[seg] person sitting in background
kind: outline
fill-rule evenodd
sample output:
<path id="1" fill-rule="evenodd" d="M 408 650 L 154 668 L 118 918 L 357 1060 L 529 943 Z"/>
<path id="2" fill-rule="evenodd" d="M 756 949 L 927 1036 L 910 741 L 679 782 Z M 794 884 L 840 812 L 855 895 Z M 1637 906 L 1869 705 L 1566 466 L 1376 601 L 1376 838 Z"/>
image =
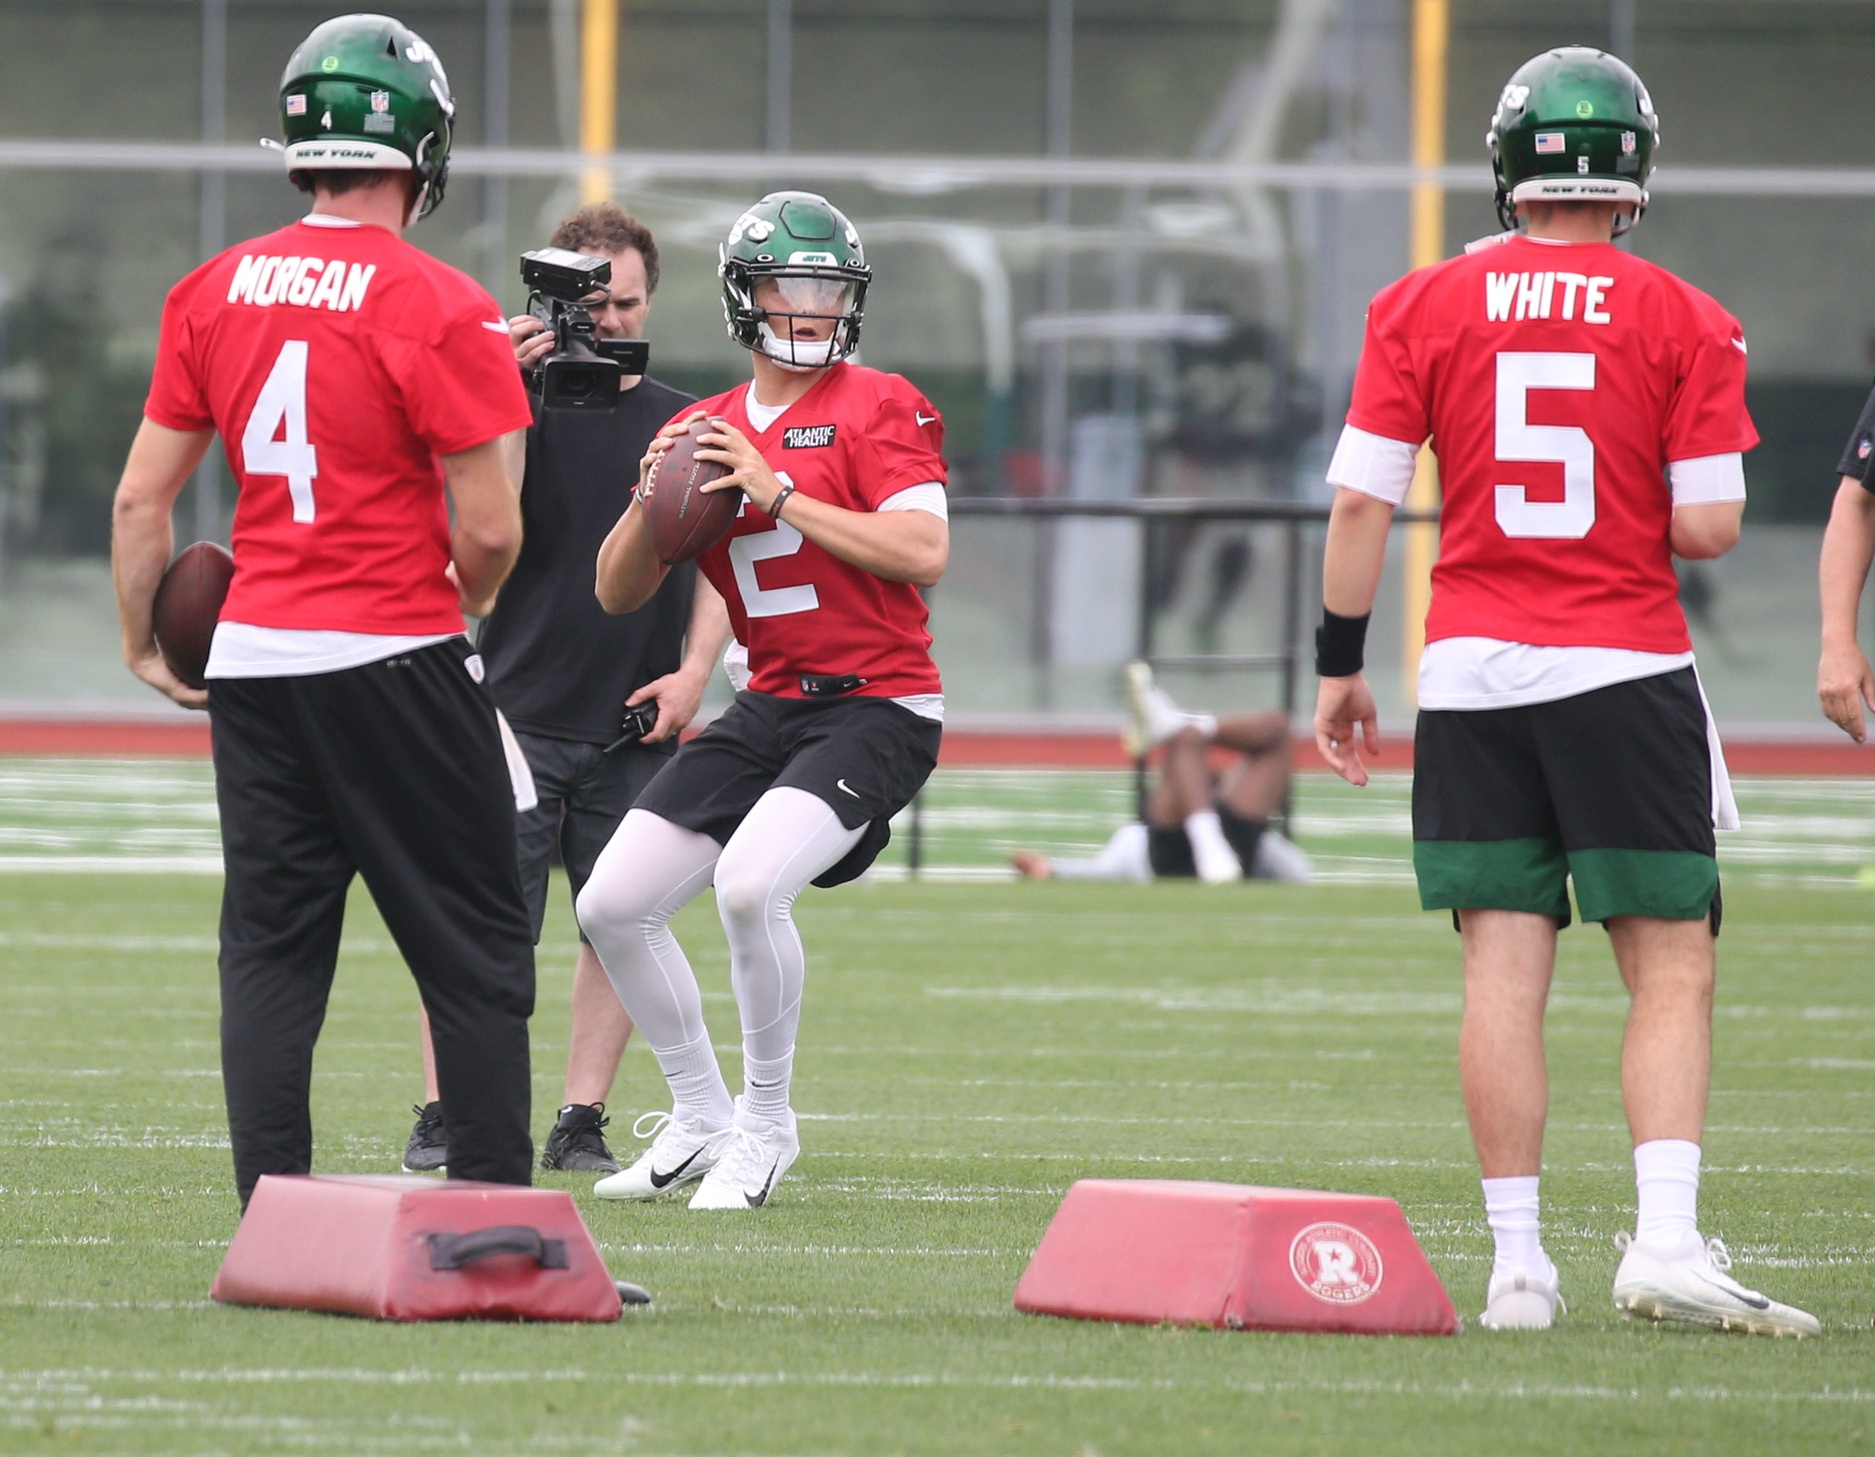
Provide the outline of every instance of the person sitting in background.
<path id="1" fill-rule="evenodd" d="M 1291 730 L 1286 716 L 1272 711 L 1225 716 L 1185 712 L 1154 681 L 1149 664 L 1135 661 L 1125 672 L 1130 720 L 1122 742 L 1134 758 L 1164 748 L 1144 820 L 1120 827 L 1097 857 L 1052 857 L 1026 850 L 1012 855 L 1012 864 L 1024 878 L 1147 881 L 1157 878 L 1197 878 L 1213 884 L 1257 877 L 1305 884 L 1313 876 L 1308 856 L 1268 823 L 1287 800 L 1291 769 Z M 1242 756 L 1222 774 L 1214 770 L 1210 761 L 1213 746 Z"/>

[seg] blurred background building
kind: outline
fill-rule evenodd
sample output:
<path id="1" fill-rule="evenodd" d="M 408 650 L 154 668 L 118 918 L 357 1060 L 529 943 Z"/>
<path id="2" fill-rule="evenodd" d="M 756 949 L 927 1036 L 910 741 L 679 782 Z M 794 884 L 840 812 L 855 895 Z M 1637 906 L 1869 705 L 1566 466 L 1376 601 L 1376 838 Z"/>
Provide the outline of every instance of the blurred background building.
<path id="1" fill-rule="evenodd" d="M 651 327 L 654 374 L 703 394 L 747 377 L 745 357 L 724 335 L 714 273 L 715 244 L 748 199 L 781 185 L 825 190 L 859 225 L 875 268 L 862 359 L 910 375 L 946 413 L 953 495 L 1323 501 L 1322 469 L 1345 407 L 1368 297 L 1408 267 L 1415 31 L 1429 0 L 404 0 L 395 7 L 443 56 L 460 106 L 448 202 L 411 237 L 520 308 L 516 258 L 584 196 L 609 193 L 655 228 L 666 261 Z M 275 136 L 278 72 L 296 41 L 337 7 L 303 0 L 7 0 L 0 13 L 0 672 L 0 710 L 158 711 L 162 705 L 120 668 L 108 577 L 109 498 L 147 386 L 164 290 L 221 245 L 279 226 L 303 209 L 258 138 Z M 1766 441 L 1747 461 L 1752 497 L 1743 547 L 1684 579 L 1709 691 L 1721 719 L 1798 731 L 1814 723 L 1814 560 L 1840 450 L 1875 362 L 1875 4 L 1832 0 L 1431 0 L 1450 22 L 1444 65 L 1444 252 L 1495 229 L 1482 138 L 1502 82 L 1524 58 L 1558 43 L 1604 44 L 1637 65 L 1664 120 L 1654 206 L 1631 246 L 1715 294 L 1743 319 L 1752 347 L 1751 407 Z M 1109 715 L 1144 612 L 1164 653 L 1257 656 L 1281 647 L 1284 536 L 1279 527 L 1082 521 L 958 520 L 952 567 L 931 601 L 954 709 L 981 717 Z M 1401 723 L 1401 582 L 1386 584 L 1371 653 L 1389 717 Z M 1279 689 L 1271 673 L 1192 671 L 1174 686 L 1196 702 L 1269 704 Z M 227 471 L 209 469 L 181 505 L 180 536 L 226 535 Z"/>

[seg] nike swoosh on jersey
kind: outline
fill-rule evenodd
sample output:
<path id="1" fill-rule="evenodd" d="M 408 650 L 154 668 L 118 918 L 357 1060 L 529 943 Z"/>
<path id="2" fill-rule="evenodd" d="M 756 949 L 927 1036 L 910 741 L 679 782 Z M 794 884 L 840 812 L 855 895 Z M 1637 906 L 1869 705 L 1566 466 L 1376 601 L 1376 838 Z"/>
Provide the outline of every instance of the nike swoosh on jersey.
<path id="1" fill-rule="evenodd" d="M 501 321 L 481 321 L 481 326 L 485 329 L 505 335 L 510 332 L 506 323 Z"/>
<path id="2" fill-rule="evenodd" d="M 858 793 L 850 788 L 842 777 L 836 780 L 836 787 L 842 791 L 855 798 L 861 797 Z"/>
<path id="3" fill-rule="evenodd" d="M 920 426 L 935 422 L 939 417 L 935 415 L 926 417 L 915 411 L 915 417 L 916 423 Z"/>
<path id="4" fill-rule="evenodd" d="M 704 1150 L 699 1147 L 684 1162 L 662 1175 L 654 1168 L 649 1171 L 648 1177 L 652 1186 L 657 1189 L 665 1188 L 681 1175 Z"/>
<path id="5" fill-rule="evenodd" d="M 1731 343 L 1743 354 L 1748 354 L 1748 348 L 1746 340 L 1741 337 L 1732 339 Z"/>

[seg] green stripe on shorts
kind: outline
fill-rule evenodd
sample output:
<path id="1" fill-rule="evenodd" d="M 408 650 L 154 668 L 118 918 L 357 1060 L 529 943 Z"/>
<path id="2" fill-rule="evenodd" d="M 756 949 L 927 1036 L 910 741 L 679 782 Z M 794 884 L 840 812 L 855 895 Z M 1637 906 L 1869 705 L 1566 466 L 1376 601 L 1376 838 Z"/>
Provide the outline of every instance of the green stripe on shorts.
<path id="1" fill-rule="evenodd" d="M 1423 909 L 1500 909 L 1547 915 L 1566 924 L 1571 915 L 1566 886 L 1570 863 L 1559 840 L 1549 836 L 1489 841 L 1415 841 L 1414 863 Z"/>
<path id="2" fill-rule="evenodd" d="M 1572 850 L 1567 856 L 1583 921 L 1601 922 L 1618 915 L 1635 915 L 1674 920 L 1701 920 L 1707 917 L 1720 883 L 1715 858 L 1692 851 L 1609 849 Z"/>

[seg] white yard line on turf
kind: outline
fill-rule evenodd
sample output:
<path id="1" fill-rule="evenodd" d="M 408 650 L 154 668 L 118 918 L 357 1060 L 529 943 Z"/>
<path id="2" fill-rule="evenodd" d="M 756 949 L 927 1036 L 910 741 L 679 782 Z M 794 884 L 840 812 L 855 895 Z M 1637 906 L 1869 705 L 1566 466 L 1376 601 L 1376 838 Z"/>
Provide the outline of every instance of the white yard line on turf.
<path id="1" fill-rule="evenodd" d="M 514 1385 L 538 1382 L 615 1383 L 661 1387 L 738 1388 L 787 1387 L 1024 1390 L 1223 1392 L 1241 1395 L 1320 1394 L 1342 1396 L 1407 1396 L 1449 1401 L 1553 1399 L 1620 1402 L 1678 1401 L 1708 1403 L 1745 1402 L 1802 1405 L 1857 1405 L 1875 1403 L 1875 1389 L 1732 1388 L 1716 1384 L 1688 1386 L 1562 1384 L 1528 1381 L 1265 1380 L 1230 1378 L 1219 1380 L 1086 1376 L 1050 1372 L 985 1376 L 940 1372 L 790 1371 L 655 1372 L 620 1366 L 599 1371 L 510 1369 L 480 1370 L 379 1369 L 352 1367 L 175 1369 L 58 1368 L 0 1372 L 0 1390 L 9 1385 L 89 1386 L 102 1382 L 210 1384 L 489 1385 Z"/>

